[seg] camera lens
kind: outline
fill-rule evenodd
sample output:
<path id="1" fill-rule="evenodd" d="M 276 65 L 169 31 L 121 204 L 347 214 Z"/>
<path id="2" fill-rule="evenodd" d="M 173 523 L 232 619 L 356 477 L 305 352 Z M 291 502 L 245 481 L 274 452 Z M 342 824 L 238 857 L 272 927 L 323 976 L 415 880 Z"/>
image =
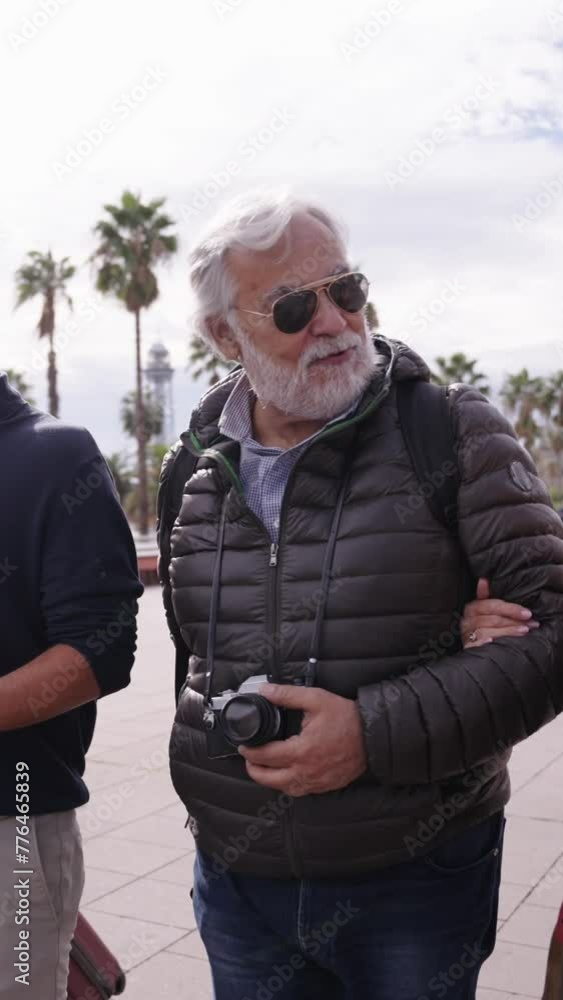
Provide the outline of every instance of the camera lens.
<path id="1" fill-rule="evenodd" d="M 261 745 L 270 741 L 274 738 L 280 729 L 281 717 L 278 708 L 262 696 L 249 694 L 232 697 L 223 709 L 221 716 L 221 721 L 226 738 L 236 746 L 244 745 L 253 746 Z"/>

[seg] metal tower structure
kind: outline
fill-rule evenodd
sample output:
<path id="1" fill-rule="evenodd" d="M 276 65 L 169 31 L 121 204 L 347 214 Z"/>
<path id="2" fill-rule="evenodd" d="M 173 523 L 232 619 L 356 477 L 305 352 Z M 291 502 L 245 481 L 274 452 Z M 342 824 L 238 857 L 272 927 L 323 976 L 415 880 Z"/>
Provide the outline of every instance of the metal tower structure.
<path id="1" fill-rule="evenodd" d="M 163 417 L 161 432 L 159 436 L 155 439 L 157 443 L 169 445 L 173 443 L 175 432 L 175 426 L 173 396 L 173 383 L 174 369 L 170 363 L 170 356 L 166 347 L 161 343 L 156 343 L 149 349 L 148 364 L 144 371 L 145 378 L 151 390 L 153 399 L 161 406 Z"/>

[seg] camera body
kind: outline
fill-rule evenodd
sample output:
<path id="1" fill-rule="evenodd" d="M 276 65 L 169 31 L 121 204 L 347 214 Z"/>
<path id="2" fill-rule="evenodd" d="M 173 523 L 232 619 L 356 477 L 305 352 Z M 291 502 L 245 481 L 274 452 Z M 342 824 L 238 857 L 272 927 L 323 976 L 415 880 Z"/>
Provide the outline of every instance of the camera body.
<path id="1" fill-rule="evenodd" d="M 275 740 L 284 740 L 300 731 L 302 716 L 302 711 L 290 710 L 274 705 L 258 692 L 259 687 L 270 680 L 265 674 L 247 678 L 237 690 L 227 690 L 211 698 L 204 711 L 204 724 L 206 732 L 208 756 L 213 759 L 239 756 L 238 750 L 239 746 L 260 746 Z M 303 682 L 298 678 L 294 683 L 300 687 Z"/>

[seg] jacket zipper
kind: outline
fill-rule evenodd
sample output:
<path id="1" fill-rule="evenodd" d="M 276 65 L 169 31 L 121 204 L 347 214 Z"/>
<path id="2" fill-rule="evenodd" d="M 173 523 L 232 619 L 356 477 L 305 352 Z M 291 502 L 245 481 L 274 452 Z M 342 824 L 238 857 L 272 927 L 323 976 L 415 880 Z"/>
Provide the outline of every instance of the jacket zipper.
<path id="1" fill-rule="evenodd" d="M 278 543 L 272 543 L 266 528 L 260 520 L 246 504 L 249 513 L 254 521 L 270 541 L 269 552 L 269 567 L 271 571 L 268 578 L 268 619 L 273 625 L 271 634 L 274 638 L 270 669 L 270 675 L 274 681 L 281 682 L 281 666 L 279 652 L 279 645 L 275 640 L 280 599 L 278 566 L 285 512 L 287 507 L 287 499 L 300 462 L 309 449 L 321 438 L 365 419 L 380 403 L 384 395 L 380 393 L 364 412 L 341 423 L 336 424 L 320 434 L 315 439 L 301 454 L 290 472 L 283 497 L 279 520 Z M 297 878 L 301 877 L 302 869 L 298 859 L 295 841 L 293 818 L 294 814 L 294 807 L 292 802 L 282 813 L 282 822 L 286 847 L 292 875 Z M 231 464 L 222 454 L 211 447 L 203 450 L 194 432 L 190 432 L 190 439 L 201 455 L 221 461 L 235 487 L 244 500 L 244 492 L 240 478 L 236 474 Z"/>

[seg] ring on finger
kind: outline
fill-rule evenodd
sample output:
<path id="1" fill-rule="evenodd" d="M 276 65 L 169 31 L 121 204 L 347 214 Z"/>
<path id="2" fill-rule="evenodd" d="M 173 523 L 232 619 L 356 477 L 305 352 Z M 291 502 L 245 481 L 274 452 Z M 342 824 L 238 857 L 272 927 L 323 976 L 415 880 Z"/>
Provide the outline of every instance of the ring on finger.
<path id="1" fill-rule="evenodd" d="M 468 638 L 470 642 L 476 642 L 478 638 L 477 631 L 475 630 L 469 634 Z"/>

